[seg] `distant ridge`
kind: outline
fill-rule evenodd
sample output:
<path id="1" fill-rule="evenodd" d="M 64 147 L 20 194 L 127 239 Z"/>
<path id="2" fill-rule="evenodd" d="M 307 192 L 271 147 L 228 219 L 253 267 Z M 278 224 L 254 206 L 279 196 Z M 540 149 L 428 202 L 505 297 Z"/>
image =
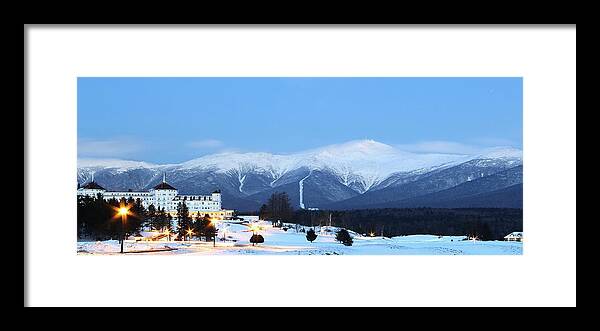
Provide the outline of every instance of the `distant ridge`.
<path id="1" fill-rule="evenodd" d="M 299 208 L 301 199 L 306 208 L 358 208 L 426 195 L 452 188 L 466 182 L 497 173 L 522 164 L 522 150 L 508 147 L 489 148 L 475 155 L 407 152 L 373 140 L 356 140 L 290 154 L 252 153 L 223 153 L 208 155 L 178 164 L 159 165 L 146 162 L 110 159 L 78 159 L 78 181 L 82 184 L 88 182 L 94 173 L 96 181 L 108 189 L 147 189 L 157 185 L 165 173 L 168 182 L 182 193 L 197 194 L 206 193 L 218 188 L 222 189 L 224 207 L 247 210 L 257 209 L 274 192 L 287 191 L 295 208 Z"/>

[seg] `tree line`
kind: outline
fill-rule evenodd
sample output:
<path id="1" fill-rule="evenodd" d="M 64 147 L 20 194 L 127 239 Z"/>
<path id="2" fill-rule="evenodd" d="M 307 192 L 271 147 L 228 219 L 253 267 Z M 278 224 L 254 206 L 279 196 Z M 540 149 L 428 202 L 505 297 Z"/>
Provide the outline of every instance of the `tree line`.
<path id="1" fill-rule="evenodd" d="M 501 240 L 508 233 L 523 230 L 522 209 L 502 208 L 461 208 L 457 209 L 435 208 L 391 208 L 335 211 L 321 210 L 294 210 L 286 192 L 278 192 L 271 195 L 267 202 L 261 206 L 259 213 L 260 219 L 271 220 L 276 227 L 281 225 L 282 221 L 311 227 L 327 225 L 344 228 L 366 235 L 372 234 L 389 237 L 414 234 L 459 235 L 475 236 L 482 240 Z M 100 194 L 96 197 L 79 196 L 77 207 L 77 233 L 79 239 L 104 240 L 120 238 L 120 218 L 115 216 L 115 209 L 125 202 L 132 208 L 125 225 L 125 237 L 138 234 L 144 228 L 172 233 L 179 240 L 188 240 L 194 237 L 208 241 L 213 240 L 217 232 L 208 214 L 197 213 L 192 216 L 185 202 L 180 202 L 177 207 L 177 225 L 173 228 L 171 215 L 163 209 L 150 205 L 146 210 L 139 199 L 133 199 L 118 201 L 114 199 L 105 201 Z"/>
<path id="2" fill-rule="evenodd" d="M 118 207 L 129 206 L 129 212 L 124 223 L 124 237 L 139 235 L 142 230 L 154 230 L 167 233 L 177 240 L 188 240 L 193 237 L 209 241 L 214 240 L 217 231 L 208 214 L 197 213 L 192 216 L 185 202 L 180 202 L 177 207 L 177 220 L 175 228 L 173 224 L 173 217 L 163 208 L 157 208 L 152 204 L 145 208 L 139 198 L 135 200 L 131 198 L 118 200 L 114 199 L 104 200 L 100 193 L 96 197 L 84 196 L 77 196 L 77 233 L 78 239 L 99 241 L 106 240 L 121 240 L 121 218 L 117 213 Z"/>
<path id="3" fill-rule="evenodd" d="M 177 213 L 177 227 L 176 232 L 178 237 L 182 240 L 189 240 L 193 238 L 203 239 L 206 241 L 214 240 L 217 232 L 216 228 L 208 213 L 203 215 L 199 211 L 194 215 L 190 214 L 189 210 L 185 202 L 179 202 L 176 209 Z"/>
<path id="4" fill-rule="evenodd" d="M 275 192 L 259 210 L 260 219 L 271 220 L 275 223 L 279 220 L 313 227 L 328 225 L 349 229 L 359 233 L 367 235 L 371 234 L 388 237 L 417 234 L 452 235 L 463 235 L 476 237 L 482 240 L 502 240 L 506 234 L 516 231 L 523 231 L 523 218 L 522 209 L 508 208 L 459 208 L 455 209 L 441 208 L 396 208 L 335 211 L 323 210 L 293 210 L 287 192 Z"/>
<path id="5" fill-rule="evenodd" d="M 139 233 L 143 223 L 146 211 L 140 201 L 131 199 L 123 200 L 110 199 L 105 201 L 100 193 L 97 197 L 83 196 L 78 196 L 77 201 L 77 231 L 78 239 L 107 240 L 120 240 L 121 236 L 121 217 L 117 215 L 118 208 L 124 205 L 130 205 L 130 212 L 124 225 L 124 233 L 125 237 Z"/>
<path id="6" fill-rule="evenodd" d="M 371 209 L 336 211 L 320 210 L 316 211 L 302 210 L 295 211 L 292 222 L 307 226 L 328 226 L 331 218 L 331 226 L 346 228 L 365 235 L 371 234 L 388 237 L 418 234 L 451 235 L 461 235 L 474 236 L 482 240 L 502 240 L 505 235 L 515 231 L 523 231 L 523 218 L 522 209 L 502 208 L 479 208 L 475 209 L 467 208 L 452 209 L 434 208 L 388 208 L 386 209 Z"/>

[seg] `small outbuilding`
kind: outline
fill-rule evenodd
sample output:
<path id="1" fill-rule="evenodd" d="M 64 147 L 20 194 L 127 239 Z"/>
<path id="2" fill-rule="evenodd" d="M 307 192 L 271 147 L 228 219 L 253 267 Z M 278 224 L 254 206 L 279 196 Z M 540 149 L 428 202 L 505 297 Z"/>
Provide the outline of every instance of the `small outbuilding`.
<path id="1" fill-rule="evenodd" d="M 504 240 L 507 241 L 517 241 L 522 242 L 523 240 L 523 232 L 512 232 L 504 237 Z"/>

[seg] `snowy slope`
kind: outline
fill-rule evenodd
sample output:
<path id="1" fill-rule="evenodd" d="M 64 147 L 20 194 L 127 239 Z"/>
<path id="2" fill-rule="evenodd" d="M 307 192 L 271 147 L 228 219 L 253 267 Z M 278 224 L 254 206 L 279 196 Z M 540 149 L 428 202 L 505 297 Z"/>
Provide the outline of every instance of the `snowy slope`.
<path id="1" fill-rule="evenodd" d="M 467 155 L 444 154 L 419 154 L 400 151 L 388 145 L 371 140 L 358 140 L 342 144 L 332 145 L 293 154 L 281 155 L 266 153 L 224 153 L 208 155 L 179 164 L 167 165 L 157 165 L 134 161 L 90 159 L 79 159 L 78 168 L 110 168 L 125 171 L 129 169 L 144 168 L 163 169 L 185 171 L 196 171 L 203 170 L 234 175 L 238 178 L 239 184 L 238 189 L 242 191 L 244 176 L 249 173 L 261 174 L 271 178 L 270 186 L 275 186 L 280 178 L 291 171 L 303 168 L 311 170 L 325 170 L 337 176 L 342 184 L 349 186 L 358 183 L 356 190 L 362 193 L 383 180 L 393 173 L 431 167 L 446 163 L 464 161 L 470 159 Z"/>
<path id="2" fill-rule="evenodd" d="M 292 154 L 280 155 L 265 153 L 225 153 L 206 156 L 186 162 L 180 165 L 179 169 L 210 169 L 219 172 L 233 171 L 242 174 L 252 172 L 268 174 L 275 180 L 289 172 L 304 167 L 313 170 L 320 170 L 327 169 L 338 175 L 343 184 L 349 185 L 355 181 L 361 181 L 365 186 L 365 191 L 374 184 L 384 179 L 394 172 L 407 171 L 435 166 L 444 163 L 468 160 L 469 156 L 450 154 L 419 154 L 404 152 L 387 145 L 371 140 L 359 140 L 336 145 L 331 145 L 324 147 Z"/>
<path id="3" fill-rule="evenodd" d="M 107 168 L 116 169 L 120 171 L 126 171 L 131 169 L 148 168 L 157 168 L 162 166 L 154 164 L 140 161 L 136 161 L 113 159 L 101 159 L 83 158 L 79 158 L 78 161 L 78 168 Z"/>
<path id="4" fill-rule="evenodd" d="M 155 250 L 167 247 L 176 248 L 177 250 L 158 252 L 147 252 L 138 254 L 171 255 L 191 254 L 196 255 L 379 255 L 522 255 L 523 242 L 493 241 L 480 241 L 464 240 L 466 236 L 409 235 L 389 238 L 377 236 L 371 237 L 348 231 L 353 238 L 353 246 L 345 246 L 335 240 L 335 233 L 340 229 L 336 227 L 316 227 L 317 239 L 313 242 L 306 241 L 306 232 L 297 232 L 295 224 L 287 224 L 287 232 L 280 228 L 273 228 L 268 222 L 257 222 L 258 228 L 257 232 L 263 236 L 265 242 L 254 246 L 249 242 L 252 232 L 248 225 L 242 224 L 219 223 L 217 238 L 226 237 L 226 241 L 218 240 L 214 248 L 212 242 L 206 242 L 196 238 L 190 241 L 172 241 L 142 242 L 126 241 L 125 251 Z M 77 242 L 77 252 L 81 255 L 96 254 L 103 255 L 119 254 L 120 247 L 118 240 L 98 242 Z M 308 227 L 298 225 L 298 231 L 302 230 L 307 231 Z"/>
<path id="5" fill-rule="evenodd" d="M 160 181 L 163 173 L 167 173 L 167 181 L 187 194 L 205 193 L 218 188 L 224 192 L 224 202 L 248 200 L 243 209 L 249 210 L 264 202 L 265 197 L 274 192 L 284 190 L 295 197 L 293 202 L 297 208 L 309 201 L 309 206 L 320 206 L 367 193 L 388 188 L 418 179 L 432 172 L 453 167 L 468 161 L 477 160 L 479 167 L 496 167 L 500 164 L 520 165 L 522 161 L 522 151 L 510 148 L 493 148 L 476 155 L 421 153 L 406 152 L 385 144 L 371 140 L 357 140 L 289 154 L 253 153 L 223 153 L 208 155 L 179 164 L 158 165 L 144 162 L 118 160 L 78 159 L 78 182 L 83 183 L 89 181 L 93 172 L 97 181 L 110 189 L 148 189 Z M 227 207 L 237 209 L 237 204 Z"/>

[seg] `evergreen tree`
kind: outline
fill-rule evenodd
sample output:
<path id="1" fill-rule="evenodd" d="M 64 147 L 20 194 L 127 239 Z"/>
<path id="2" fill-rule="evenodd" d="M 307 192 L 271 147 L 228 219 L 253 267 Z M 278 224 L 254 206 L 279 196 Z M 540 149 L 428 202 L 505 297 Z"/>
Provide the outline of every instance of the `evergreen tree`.
<path id="1" fill-rule="evenodd" d="M 86 238 L 97 240 L 101 230 L 97 224 L 100 223 L 105 208 L 101 205 L 102 209 L 96 208 L 96 198 L 88 196 L 78 196 L 77 211 L 77 231 L 78 239 L 88 239 Z"/>
<path id="2" fill-rule="evenodd" d="M 97 236 L 102 236 L 106 239 L 96 239 L 99 240 L 111 239 L 116 239 L 120 240 L 121 234 L 121 221 L 120 217 L 116 215 L 115 211 L 120 207 L 121 203 L 117 200 L 113 198 L 106 202 L 99 196 L 96 200 L 95 205 L 95 210 L 92 212 L 98 212 L 100 217 L 105 219 L 99 221 L 101 222 L 98 226 Z"/>
<path id="3" fill-rule="evenodd" d="M 336 234 L 336 240 L 342 243 L 346 246 L 352 246 L 353 242 L 353 240 L 348 231 L 344 229 L 340 229 Z"/>
<path id="4" fill-rule="evenodd" d="M 161 231 L 164 231 L 167 225 L 166 222 L 166 215 L 164 211 L 164 209 L 159 207 L 156 213 L 154 225 L 156 228 L 157 229 Z"/>
<path id="5" fill-rule="evenodd" d="M 260 243 L 264 243 L 264 237 L 262 235 L 258 234 L 253 234 L 250 239 L 250 241 L 253 245 Z"/>
<path id="6" fill-rule="evenodd" d="M 157 214 L 157 223 L 158 229 L 159 229 L 164 232 L 168 231 L 169 235 L 168 239 L 170 242 L 171 238 L 171 234 L 175 231 L 173 231 L 172 221 L 171 223 L 172 218 L 170 214 L 167 212 L 165 212 L 164 207 L 163 208 L 159 208 Z"/>
<path id="7" fill-rule="evenodd" d="M 208 215 L 202 216 L 200 212 L 198 212 L 196 216 L 196 220 L 193 225 L 194 229 L 194 234 L 199 238 L 204 237 L 208 242 L 208 239 L 206 239 L 207 233 L 207 227 L 209 226 L 210 222 L 209 217 L 206 216 Z"/>
<path id="8" fill-rule="evenodd" d="M 312 228 L 307 231 L 306 236 L 307 240 L 311 242 L 311 243 L 317 238 L 317 234 L 315 232 Z"/>
<path id="9" fill-rule="evenodd" d="M 184 200 L 178 203 L 177 208 L 177 231 L 179 238 L 183 238 L 184 241 L 187 236 L 187 231 L 191 229 L 193 225 L 189 214 L 189 210 Z"/>
<path id="10" fill-rule="evenodd" d="M 147 220 L 145 225 L 149 227 L 151 231 L 152 230 L 158 230 L 159 226 L 157 218 L 157 212 L 155 206 L 151 203 L 148 207 L 146 220 Z"/>
<path id="11" fill-rule="evenodd" d="M 217 231 L 215 226 L 211 223 L 209 223 L 204 229 L 205 240 L 208 242 L 209 241 L 213 241 L 215 238 Z"/>
<path id="12" fill-rule="evenodd" d="M 171 233 L 174 232 L 173 224 L 172 222 L 173 218 L 170 213 L 165 211 L 164 206 L 162 209 L 164 216 L 164 224 L 165 230 L 167 230 L 171 232 Z"/>
<path id="13" fill-rule="evenodd" d="M 130 236 L 139 234 L 146 216 L 146 211 L 140 199 L 138 198 L 134 200 L 133 198 L 129 198 L 126 203 L 130 210 L 125 223 L 125 238 Z"/>

